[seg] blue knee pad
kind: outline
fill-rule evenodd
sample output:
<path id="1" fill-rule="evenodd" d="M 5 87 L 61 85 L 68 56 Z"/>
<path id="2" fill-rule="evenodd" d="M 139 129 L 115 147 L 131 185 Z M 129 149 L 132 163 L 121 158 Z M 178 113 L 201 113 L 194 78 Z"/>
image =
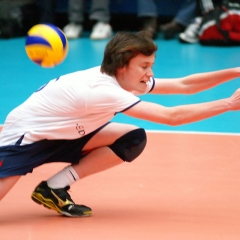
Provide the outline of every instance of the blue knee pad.
<path id="1" fill-rule="evenodd" d="M 118 139 L 111 145 L 109 147 L 116 155 L 124 161 L 129 162 L 133 161 L 136 158 L 141 154 L 145 147 L 147 142 L 146 133 L 144 129 L 140 128 L 131 131 L 126 134 L 122 136 Z"/>

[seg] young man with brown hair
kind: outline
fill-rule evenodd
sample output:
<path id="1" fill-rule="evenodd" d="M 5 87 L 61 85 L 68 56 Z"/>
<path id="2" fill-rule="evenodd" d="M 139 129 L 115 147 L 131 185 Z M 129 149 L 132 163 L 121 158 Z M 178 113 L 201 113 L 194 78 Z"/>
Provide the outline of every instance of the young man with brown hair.
<path id="1" fill-rule="evenodd" d="M 71 164 L 50 178 L 40 183 L 32 193 L 32 199 L 36 202 L 67 216 L 76 217 L 91 215 L 92 211 L 89 207 L 74 203 L 67 191 L 75 181 L 118 165 L 123 162 L 131 162 L 141 154 L 147 142 L 145 130 L 134 125 L 110 122 L 116 113 L 121 112 L 129 116 L 172 126 L 194 122 L 209 118 L 228 111 L 240 110 L 240 88 L 228 98 L 209 102 L 171 107 L 166 107 L 159 104 L 143 101 L 137 96 L 143 94 L 193 94 L 216 86 L 236 78 L 240 77 L 240 68 L 235 68 L 206 73 L 201 73 L 174 79 L 163 79 L 153 78 L 153 72 L 152 68 L 155 60 L 157 47 L 150 37 L 144 32 L 135 33 L 119 32 L 110 40 L 105 49 L 103 61 L 101 66 L 68 74 L 52 80 L 29 97 L 26 101 L 10 112 L 7 117 L 0 136 L 0 198 L 1 200 L 20 178 L 21 176 L 33 171 L 34 168 L 49 162 L 67 162 Z"/>

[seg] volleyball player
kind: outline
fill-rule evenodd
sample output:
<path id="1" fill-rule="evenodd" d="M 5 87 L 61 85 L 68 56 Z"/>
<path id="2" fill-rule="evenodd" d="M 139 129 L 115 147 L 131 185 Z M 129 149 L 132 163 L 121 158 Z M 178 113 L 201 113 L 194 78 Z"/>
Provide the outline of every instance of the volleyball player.
<path id="1" fill-rule="evenodd" d="M 32 194 L 32 199 L 36 202 L 67 216 L 75 217 L 90 216 L 92 212 L 91 208 L 84 205 L 75 204 L 68 192 L 71 185 L 80 179 L 105 170 L 125 162 L 131 162 L 139 156 L 145 148 L 147 140 L 145 130 L 134 125 L 110 122 L 114 115 L 121 112 L 129 116 L 163 124 L 174 126 L 198 121 L 218 115 L 229 111 L 240 110 L 240 88 L 228 98 L 208 102 L 171 107 L 167 107 L 151 102 L 141 101 L 138 95 L 145 94 L 194 94 L 224 83 L 240 76 L 240 68 L 233 68 L 212 72 L 195 74 L 181 78 L 169 79 L 154 78 L 153 69 L 157 47 L 150 37 L 143 32 L 133 33 L 119 32 L 110 40 L 105 49 L 103 61 L 100 66 L 68 74 L 52 80 L 33 94 L 24 102 L 10 112 L 5 121 L 0 137 L 0 198 L 1 200 L 20 178 L 42 164 L 53 162 L 69 162 L 68 166 L 48 179 L 44 179 L 35 189 Z"/>

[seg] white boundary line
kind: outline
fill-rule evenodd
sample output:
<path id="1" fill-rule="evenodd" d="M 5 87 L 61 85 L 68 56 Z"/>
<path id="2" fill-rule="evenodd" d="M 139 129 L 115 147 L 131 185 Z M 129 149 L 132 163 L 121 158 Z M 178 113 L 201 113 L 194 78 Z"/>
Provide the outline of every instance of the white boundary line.
<path id="1" fill-rule="evenodd" d="M 240 133 L 231 133 L 215 132 L 206 132 L 190 131 L 175 131 L 159 130 L 146 130 L 146 132 L 153 133 L 160 133 L 177 134 L 188 134 L 205 135 L 225 135 L 236 136 L 240 136 Z M 4 126 L 0 124 L 0 129 Z"/>
<path id="2" fill-rule="evenodd" d="M 240 136 L 240 133 L 232 133 L 216 132 L 209 132 L 187 131 L 173 131 L 157 130 L 146 130 L 146 132 L 153 133 L 160 133 L 177 134 L 188 134 L 205 135 L 225 135 L 236 136 Z"/>

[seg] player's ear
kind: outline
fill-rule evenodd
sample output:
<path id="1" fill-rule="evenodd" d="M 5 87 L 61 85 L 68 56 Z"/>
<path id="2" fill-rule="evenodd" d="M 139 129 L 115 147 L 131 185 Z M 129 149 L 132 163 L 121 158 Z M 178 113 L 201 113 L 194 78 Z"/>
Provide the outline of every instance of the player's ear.
<path id="1" fill-rule="evenodd" d="M 120 68 L 117 69 L 118 73 L 123 73 L 125 71 L 126 67 L 125 65 L 124 67 Z"/>

